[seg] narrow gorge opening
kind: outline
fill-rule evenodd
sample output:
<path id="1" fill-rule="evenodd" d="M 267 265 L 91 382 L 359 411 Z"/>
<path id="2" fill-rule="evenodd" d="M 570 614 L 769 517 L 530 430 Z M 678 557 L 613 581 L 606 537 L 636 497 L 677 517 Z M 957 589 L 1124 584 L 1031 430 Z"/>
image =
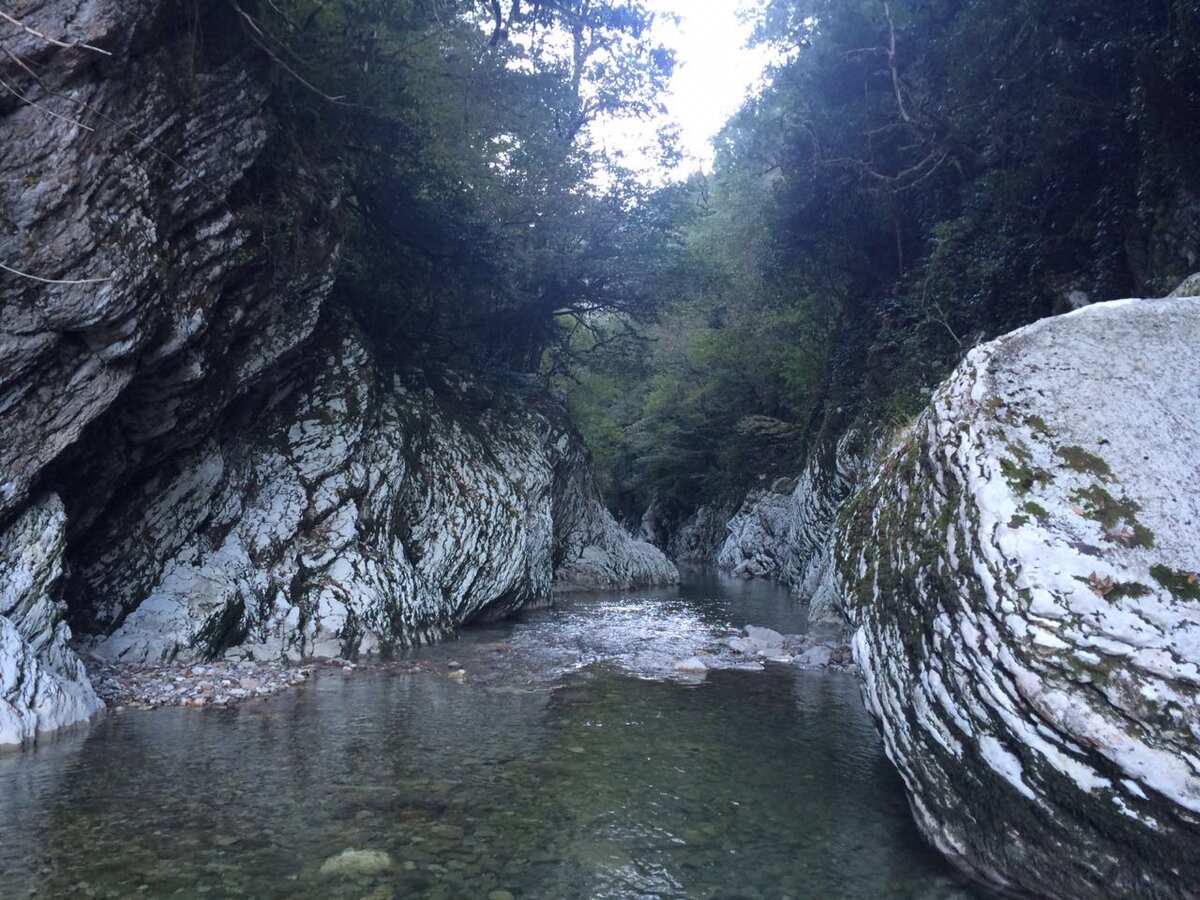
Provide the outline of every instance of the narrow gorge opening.
<path id="1" fill-rule="evenodd" d="M 485 897 L 1189 897 L 1200 870 L 1200 507 L 1198 334 L 1200 9 L 1194 1 L 902 0 L 172 0 L 162 3 L 29 0 L 0 11 L 0 859 L 12 896 Z"/>

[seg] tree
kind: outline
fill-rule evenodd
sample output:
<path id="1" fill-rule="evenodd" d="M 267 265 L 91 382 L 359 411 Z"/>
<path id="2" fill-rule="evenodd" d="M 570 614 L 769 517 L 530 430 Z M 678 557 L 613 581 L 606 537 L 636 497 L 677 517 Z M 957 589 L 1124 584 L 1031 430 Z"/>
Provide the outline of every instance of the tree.
<path id="1" fill-rule="evenodd" d="M 1196 267 L 1195 214 L 1200 178 L 1194 152 L 1200 126 L 1200 6 L 1192 0 L 973 0 L 768 0 L 757 33 L 787 55 L 762 92 L 747 103 L 721 132 L 714 175 L 693 183 L 692 206 L 679 215 L 686 255 L 659 338 L 621 388 L 622 396 L 641 398 L 637 411 L 621 406 L 620 439 L 607 454 L 637 489 L 621 498 L 629 515 L 653 501 L 683 513 L 703 502 L 736 495 L 761 475 L 798 471 L 806 454 L 824 453 L 854 424 L 875 430 L 908 417 L 972 344 L 1067 307 L 1069 297 L 1114 298 L 1162 293 Z M 571 401 L 586 408 L 588 380 Z"/>
<path id="2" fill-rule="evenodd" d="M 650 114 L 672 66 L 671 55 L 648 41 L 649 14 L 637 3 L 588 0 L 529 0 L 505 3 L 470 0 L 274 0 L 242 18 L 279 66 L 293 143 L 312 160 L 338 172 L 346 193 L 348 241 L 337 294 L 369 325 L 368 330 L 396 360 L 424 353 L 468 365 L 493 365 L 536 372 L 547 347 L 560 347 L 564 316 L 580 321 L 605 310 L 643 316 L 653 302 L 633 261 L 648 258 L 654 225 L 639 212 L 640 190 L 624 172 L 608 171 L 605 191 L 595 186 L 603 161 L 588 141 L 588 126 L 602 116 Z"/>

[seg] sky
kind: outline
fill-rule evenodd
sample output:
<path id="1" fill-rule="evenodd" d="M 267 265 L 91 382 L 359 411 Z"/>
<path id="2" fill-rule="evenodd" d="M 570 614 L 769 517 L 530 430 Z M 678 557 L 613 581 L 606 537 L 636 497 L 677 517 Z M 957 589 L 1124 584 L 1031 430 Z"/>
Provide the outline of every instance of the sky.
<path id="1" fill-rule="evenodd" d="M 739 11 L 757 6 L 753 0 L 644 0 L 645 6 L 659 15 L 653 38 L 676 52 L 677 62 L 669 93 L 665 98 L 669 118 L 679 125 L 685 160 L 678 170 L 670 173 L 655 172 L 652 180 L 683 177 L 699 168 L 710 170 L 713 156 L 710 141 L 738 108 L 774 57 L 774 51 L 766 47 L 747 48 L 752 25 L 740 20 Z M 637 151 L 652 140 L 656 129 L 652 123 L 610 121 L 593 128 L 593 136 L 610 151 L 622 150 L 635 168 L 653 168 L 647 157 Z"/>

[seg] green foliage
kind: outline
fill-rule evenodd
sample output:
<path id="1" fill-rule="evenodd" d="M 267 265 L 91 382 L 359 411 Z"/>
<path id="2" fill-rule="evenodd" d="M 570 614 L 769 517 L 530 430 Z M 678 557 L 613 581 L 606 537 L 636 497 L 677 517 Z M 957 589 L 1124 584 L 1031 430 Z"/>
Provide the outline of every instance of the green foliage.
<path id="1" fill-rule="evenodd" d="M 619 417 L 590 416 L 633 495 L 619 498 L 629 514 L 652 501 L 681 512 L 744 487 L 759 475 L 799 469 L 804 453 L 827 448 L 852 420 L 884 425 L 908 418 L 970 346 L 1040 317 L 1067 310 L 1072 291 L 1100 299 L 1162 293 L 1197 266 L 1194 225 L 1200 180 L 1194 149 L 1200 142 L 1200 4 L 1191 0 L 887 0 L 767 0 L 757 35 L 789 54 L 760 95 L 749 101 L 720 134 L 714 175 L 693 179 L 679 220 L 684 252 L 669 290 L 670 305 L 641 364 L 605 372 L 624 399 Z M 591 384 L 586 378 L 572 399 L 580 407 Z M 754 427 L 766 420 L 781 422 L 780 429 Z"/>
<path id="2" fill-rule="evenodd" d="M 671 56 L 645 37 L 650 17 L 638 3 L 582 0 L 528 0 L 503 4 L 473 0 L 271 0 L 242 16 L 249 33 L 278 66 L 278 119 L 310 164 L 337 174 L 344 186 L 346 239 L 337 290 L 389 356 L 399 363 L 428 356 L 465 366 L 537 370 L 547 347 L 561 344 L 560 318 L 616 309 L 640 319 L 654 306 L 645 274 L 667 230 L 640 210 L 640 188 L 624 172 L 608 171 L 603 192 L 594 186 L 604 162 L 588 143 L 587 127 L 599 117 L 650 114 L 672 65 Z"/>

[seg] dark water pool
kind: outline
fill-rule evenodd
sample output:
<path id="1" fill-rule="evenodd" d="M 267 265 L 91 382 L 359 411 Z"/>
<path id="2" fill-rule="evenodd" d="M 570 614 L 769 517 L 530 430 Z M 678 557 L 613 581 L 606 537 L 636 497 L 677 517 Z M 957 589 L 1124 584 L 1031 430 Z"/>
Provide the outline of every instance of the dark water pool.
<path id="1" fill-rule="evenodd" d="M 920 840 L 851 676 L 769 666 L 764 672 L 716 671 L 700 681 L 675 675 L 672 665 L 735 626 L 750 622 L 796 632 L 804 618 L 785 593 L 767 584 L 729 582 L 698 574 L 680 589 L 655 595 L 579 597 L 557 610 L 471 631 L 463 640 L 411 653 L 422 672 L 321 673 L 303 689 L 243 708 L 119 713 L 26 754 L 0 756 L 0 897 L 505 898 L 976 898 Z M 468 673 L 462 683 L 448 677 L 450 661 Z M 330 863 L 346 850 L 372 851 Z"/>

